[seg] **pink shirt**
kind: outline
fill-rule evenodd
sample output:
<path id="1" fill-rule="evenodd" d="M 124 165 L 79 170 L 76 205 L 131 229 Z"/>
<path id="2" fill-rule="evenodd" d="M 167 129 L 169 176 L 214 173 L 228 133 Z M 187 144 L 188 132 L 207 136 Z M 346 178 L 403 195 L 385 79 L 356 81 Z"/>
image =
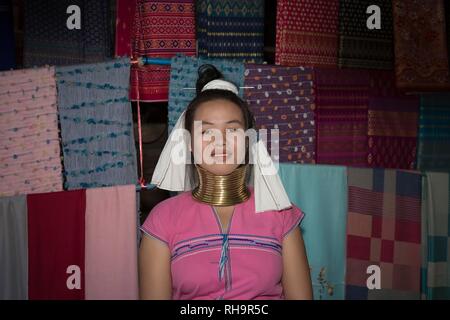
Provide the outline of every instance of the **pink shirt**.
<path id="1" fill-rule="evenodd" d="M 284 299 L 281 282 L 282 272 L 282 242 L 284 237 L 299 224 L 304 216 L 303 212 L 296 206 L 282 211 L 255 212 L 253 189 L 250 188 L 251 196 L 248 200 L 235 206 L 229 225 L 229 230 L 222 230 L 220 220 L 212 206 L 192 199 L 191 192 L 185 192 L 159 203 L 150 213 L 141 229 L 145 234 L 160 240 L 168 246 L 171 253 L 172 299 L 183 300 L 237 299 L 241 300 L 264 299 Z"/>

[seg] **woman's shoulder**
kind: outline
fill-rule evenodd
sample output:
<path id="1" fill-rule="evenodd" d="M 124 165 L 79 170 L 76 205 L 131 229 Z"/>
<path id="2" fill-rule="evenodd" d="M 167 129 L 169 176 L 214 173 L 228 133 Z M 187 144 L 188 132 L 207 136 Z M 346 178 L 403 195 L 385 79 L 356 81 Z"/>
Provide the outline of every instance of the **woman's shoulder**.
<path id="1" fill-rule="evenodd" d="M 172 196 L 160 202 L 156 205 L 153 208 L 150 212 L 150 214 L 157 214 L 159 215 L 164 214 L 164 215 L 176 212 L 177 212 L 182 208 L 187 206 L 191 199 L 190 193 L 189 191 L 185 191 L 178 194 L 174 196 Z"/>

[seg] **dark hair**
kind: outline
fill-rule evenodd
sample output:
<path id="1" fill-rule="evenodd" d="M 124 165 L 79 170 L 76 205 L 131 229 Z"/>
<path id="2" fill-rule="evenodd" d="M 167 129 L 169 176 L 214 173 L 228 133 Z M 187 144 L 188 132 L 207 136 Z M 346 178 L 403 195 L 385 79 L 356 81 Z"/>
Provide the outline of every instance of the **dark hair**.
<path id="1" fill-rule="evenodd" d="M 237 95 L 230 91 L 221 89 L 212 89 L 201 91 L 206 84 L 213 80 L 220 79 L 224 79 L 222 73 L 214 66 L 210 64 L 203 64 L 198 69 L 198 79 L 196 83 L 196 97 L 191 101 L 187 107 L 185 117 L 185 127 L 192 135 L 192 128 L 195 112 L 199 105 L 205 102 L 222 99 L 232 102 L 240 108 L 243 115 L 245 130 L 252 128 L 255 128 L 255 121 L 253 115 L 250 110 L 247 103 Z"/>

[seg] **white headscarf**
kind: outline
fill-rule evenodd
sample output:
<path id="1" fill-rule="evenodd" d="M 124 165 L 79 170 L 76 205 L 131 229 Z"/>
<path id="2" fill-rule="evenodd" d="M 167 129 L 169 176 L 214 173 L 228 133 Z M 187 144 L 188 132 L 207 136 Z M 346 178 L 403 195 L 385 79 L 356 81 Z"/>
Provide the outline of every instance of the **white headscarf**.
<path id="1" fill-rule="evenodd" d="M 155 168 L 151 181 L 151 183 L 162 189 L 172 191 L 189 191 L 196 187 L 194 178 L 195 170 L 194 164 L 190 164 L 190 153 L 189 149 L 190 139 L 189 133 L 185 128 L 185 109 L 180 116 L 176 124 L 168 138 Z M 275 210 L 283 210 L 292 206 L 279 176 L 276 168 L 263 142 L 259 140 L 250 146 L 253 159 L 253 187 L 255 198 L 255 212 L 261 212 Z M 212 89 L 217 89 L 228 90 L 236 94 L 238 90 L 234 84 L 224 80 L 217 79 L 210 82 L 204 86 L 202 91 Z M 174 159 L 182 159 L 182 161 L 178 161 Z M 178 155 L 173 157 L 174 152 Z"/>

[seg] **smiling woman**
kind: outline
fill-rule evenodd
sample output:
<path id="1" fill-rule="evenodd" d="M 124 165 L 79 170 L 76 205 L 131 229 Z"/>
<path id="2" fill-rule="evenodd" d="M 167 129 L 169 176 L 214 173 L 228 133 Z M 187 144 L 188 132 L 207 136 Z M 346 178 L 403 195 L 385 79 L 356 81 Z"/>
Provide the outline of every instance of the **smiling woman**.
<path id="1" fill-rule="evenodd" d="M 204 65 L 199 68 L 199 78 L 197 82 L 197 94 L 180 118 L 172 134 L 178 129 L 186 129 L 191 135 L 186 150 L 190 150 L 194 165 L 194 171 L 197 184 L 190 191 L 185 182 L 187 170 L 167 163 L 165 151 L 171 155 L 170 138 L 154 172 L 162 179 L 156 181 L 157 186 L 184 192 L 158 204 L 151 212 L 141 228 L 144 234 L 140 250 L 140 293 L 142 299 L 240 299 L 244 300 L 261 299 L 312 299 L 312 294 L 308 263 L 301 234 L 298 227 L 304 216 L 303 212 L 288 199 L 277 173 L 265 176 L 259 180 L 261 169 L 259 162 L 250 164 L 250 155 L 268 153 L 260 144 L 251 144 L 243 132 L 254 128 L 254 119 L 245 102 L 237 94 L 239 89 L 233 84 L 224 80 L 221 74 L 214 66 Z M 249 185 L 251 171 L 254 177 L 253 186 Z M 183 190 L 177 189 L 181 182 Z"/>

